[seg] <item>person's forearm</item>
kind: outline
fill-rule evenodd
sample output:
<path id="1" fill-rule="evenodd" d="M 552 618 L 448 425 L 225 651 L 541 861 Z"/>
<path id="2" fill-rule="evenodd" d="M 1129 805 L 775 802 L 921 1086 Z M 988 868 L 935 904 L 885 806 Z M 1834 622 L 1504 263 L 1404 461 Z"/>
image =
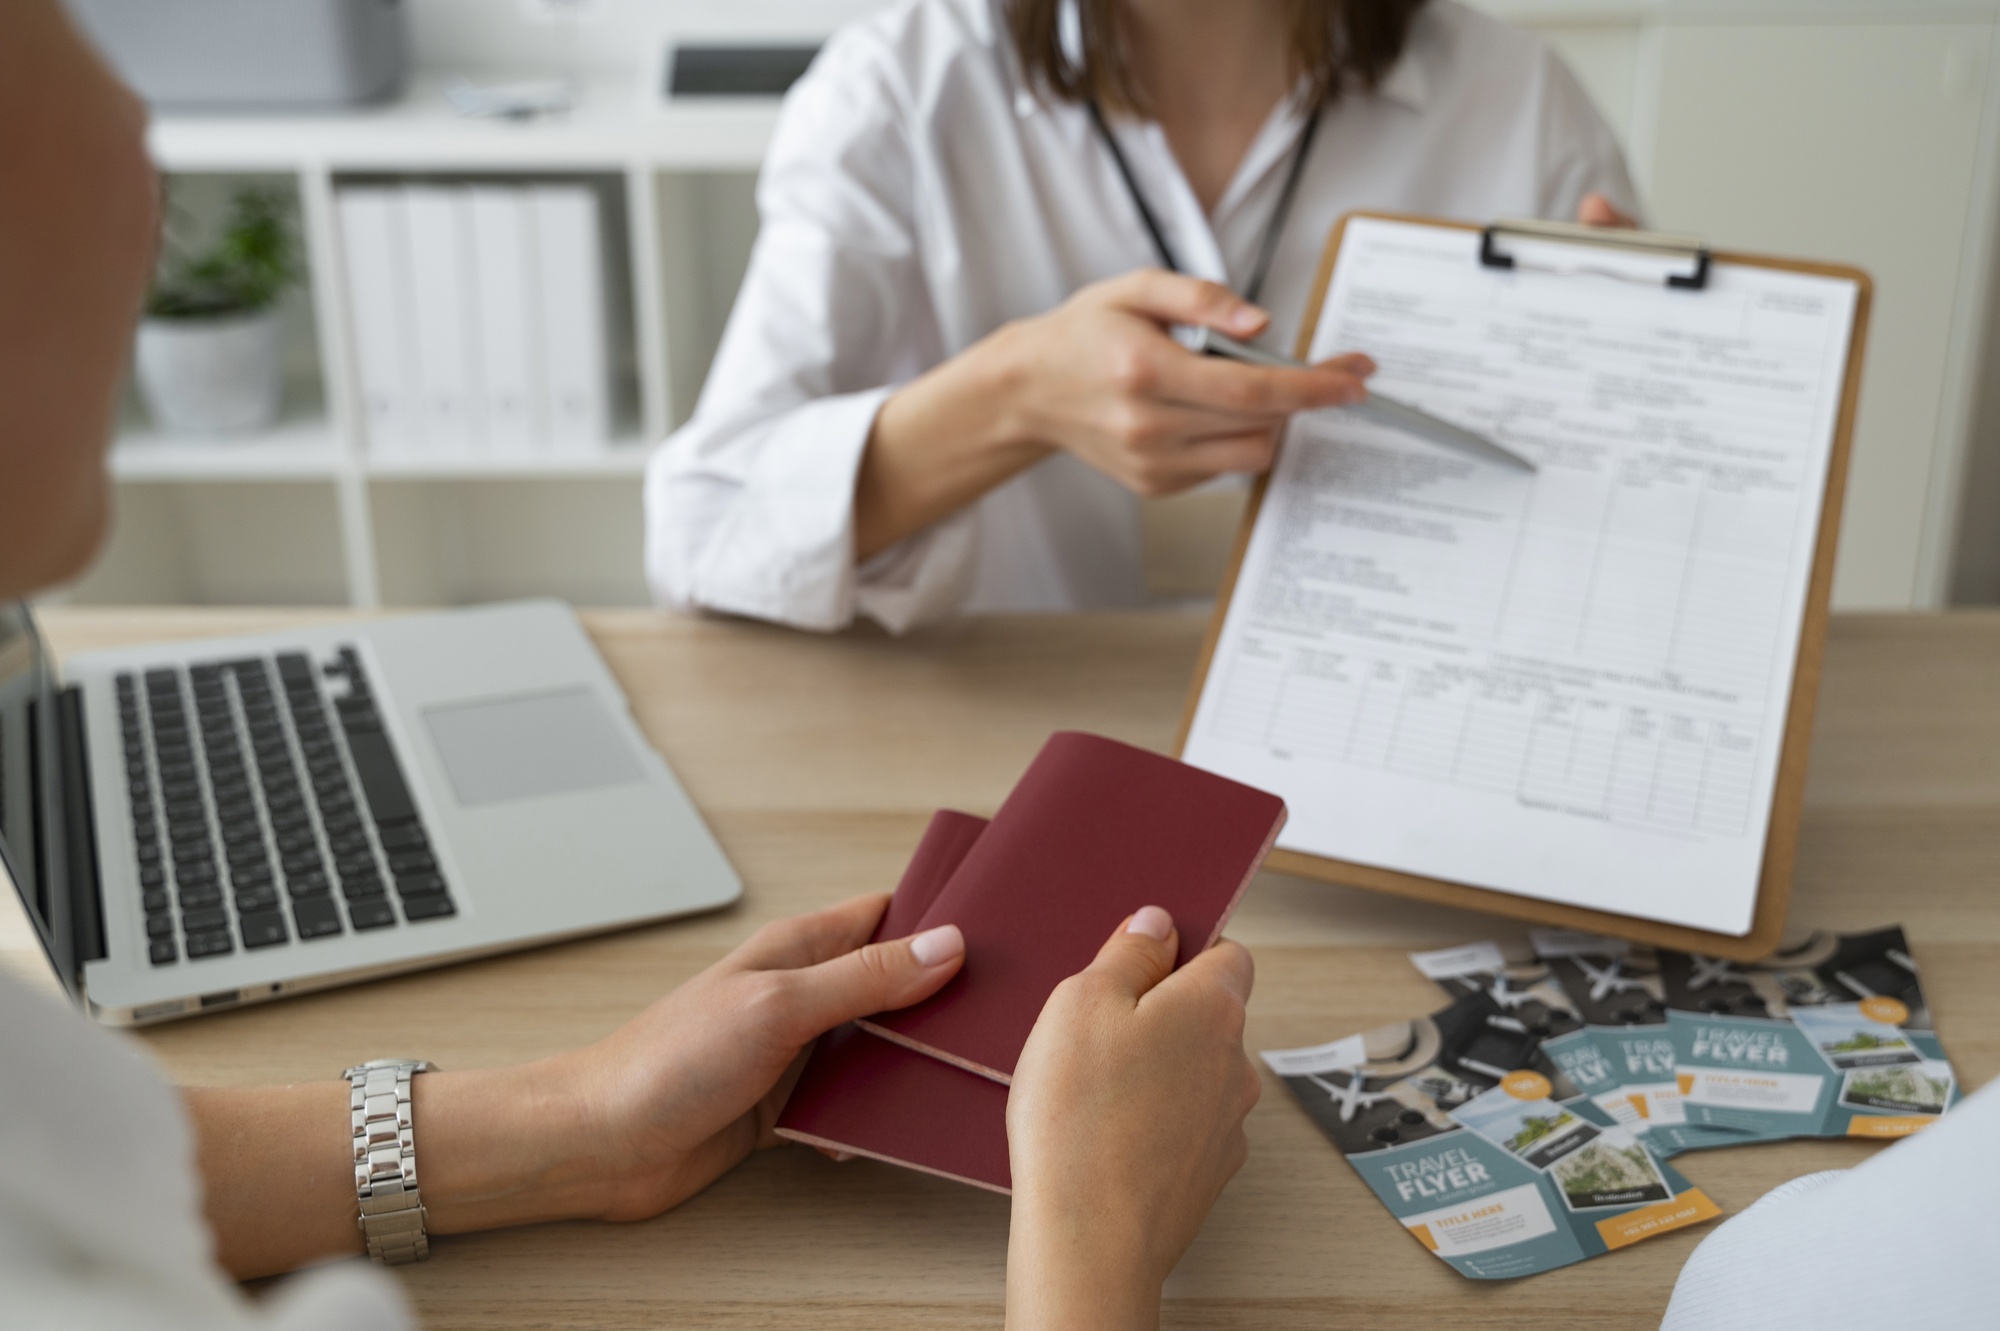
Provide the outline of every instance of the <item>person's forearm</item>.
<path id="1" fill-rule="evenodd" d="M 1011 406 L 1012 390 L 1004 344 L 1011 330 L 1003 329 L 991 339 L 939 366 L 894 393 L 879 411 L 862 459 L 854 499 L 856 562 L 864 562 L 888 547 L 962 509 L 1050 452 L 1049 447 L 1026 436 Z"/>
<path id="2" fill-rule="evenodd" d="M 1146 1269 L 1145 1246 L 1136 1235 L 1120 1237 L 1110 1217 L 1053 1213 L 1017 1189 L 1010 1231 L 1006 1284 L 1005 1331 L 1158 1331 L 1162 1280 Z"/>
<path id="3" fill-rule="evenodd" d="M 220 1264 L 239 1279 L 271 1274 L 362 1250 L 353 1163 L 349 1084 L 337 1080 L 282 1087 L 190 1090 L 185 1097 L 197 1129 L 207 1214 Z M 517 1068 L 419 1074 L 411 1085 L 418 1182 L 431 1234 L 442 1234 L 601 1214 L 607 1203 L 607 1179 L 585 1146 L 591 1138 L 579 1104 L 559 1090 L 566 1082 L 545 1063 Z"/>

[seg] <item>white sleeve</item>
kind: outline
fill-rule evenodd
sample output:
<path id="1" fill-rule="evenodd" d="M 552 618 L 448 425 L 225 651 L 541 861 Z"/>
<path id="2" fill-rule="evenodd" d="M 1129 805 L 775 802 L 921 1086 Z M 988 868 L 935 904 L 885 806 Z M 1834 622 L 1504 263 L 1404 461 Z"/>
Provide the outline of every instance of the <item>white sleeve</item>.
<path id="1" fill-rule="evenodd" d="M 1593 101 L 1558 54 L 1544 46 L 1540 55 L 1542 88 L 1539 157 L 1543 165 L 1539 184 L 1538 216 L 1572 222 L 1581 199 L 1592 192 L 1604 194 L 1621 212 L 1643 221 L 1642 210 L 1618 143 Z"/>
<path id="2" fill-rule="evenodd" d="M 909 98 L 872 33 L 851 31 L 835 38 L 788 96 L 759 183 L 760 230 L 747 273 L 696 411 L 651 459 L 646 486 L 648 576 L 657 599 L 679 608 L 706 608 L 817 629 L 838 629 L 863 612 L 896 631 L 957 608 L 969 586 L 976 515 L 966 510 L 856 568 L 851 508 L 856 474 L 876 413 L 894 385 L 943 358 L 917 251 L 915 220 L 917 180 L 906 117 Z"/>
<path id="3" fill-rule="evenodd" d="M 2000 1215 L 1992 1201 L 2000 1191 L 2000 1084 L 1962 1102 L 1934 1126 L 1885 1150 L 1852 1170 L 1807 1176 L 1782 1186 L 1710 1234 L 1690 1257 L 1675 1286 L 1661 1331 L 1779 1331 L 1836 1326 L 1909 1326 L 1935 1329 L 1990 1326 L 2000 1299 Z"/>

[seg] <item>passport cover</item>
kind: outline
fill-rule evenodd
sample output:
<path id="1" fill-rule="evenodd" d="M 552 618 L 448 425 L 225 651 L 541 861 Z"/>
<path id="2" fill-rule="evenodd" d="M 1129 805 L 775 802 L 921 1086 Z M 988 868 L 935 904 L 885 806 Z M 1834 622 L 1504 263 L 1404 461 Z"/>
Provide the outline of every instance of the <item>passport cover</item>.
<path id="1" fill-rule="evenodd" d="M 820 1038 L 778 1120 L 776 1134 L 786 1139 L 863 1156 L 1005 1193 L 1011 1189 L 1005 1118 L 1008 1090 L 1002 1085 L 879 1038 L 848 1024 Z M 985 819 L 944 809 L 933 816 L 871 941 L 907 936 L 987 825 Z"/>
<path id="2" fill-rule="evenodd" d="M 1166 908 L 1179 927 L 1178 967 L 1215 942 L 1285 821 L 1285 804 L 1273 795 L 1136 747 L 1080 732 L 1054 733 L 916 924 L 919 930 L 954 922 L 966 935 L 967 955 L 963 968 L 941 991 L 917 1005 L 861 1020 L 862 1028 L 1000 1083 L 1009 1082 L 1030 1031 L 1055 985 L 1086 967 L 1123 918 L 1149 903 Z"/>

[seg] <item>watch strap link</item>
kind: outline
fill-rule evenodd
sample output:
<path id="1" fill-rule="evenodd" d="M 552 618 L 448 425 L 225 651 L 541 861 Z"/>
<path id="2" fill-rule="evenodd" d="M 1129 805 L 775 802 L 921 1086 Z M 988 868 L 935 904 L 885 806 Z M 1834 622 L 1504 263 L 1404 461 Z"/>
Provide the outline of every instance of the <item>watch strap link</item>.
<path id="1" fill-rule="evenodd" d="M 419 1193 L 414 1143 L 411 1080 L 414 1074 L 433 1070 L 433 1065 L 423 1061 L 380 1059 L 347 1069 L 354 1136 L 353 1154 L 359 1221 L 370 1257 L 385 1264 L 403 1264 L 423 1260 L 429 1256 L 425 1211 Z"/>

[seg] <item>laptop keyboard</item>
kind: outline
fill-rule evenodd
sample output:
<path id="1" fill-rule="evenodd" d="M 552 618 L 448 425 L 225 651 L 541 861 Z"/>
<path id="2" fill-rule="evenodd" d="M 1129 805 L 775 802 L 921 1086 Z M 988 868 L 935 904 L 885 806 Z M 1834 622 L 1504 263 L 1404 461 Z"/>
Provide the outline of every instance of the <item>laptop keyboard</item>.
<path id="1" fill-rule="evenodd" d="M 115 682 L 150 961 L 155 966 L 262 948 L 452 916 L 456 909 L 384 728 L 356 651 L 346 647 L 323 669 L 299 652 L 121 674 Z M 329 698 L 320 674 L 345 686 Z"/>

